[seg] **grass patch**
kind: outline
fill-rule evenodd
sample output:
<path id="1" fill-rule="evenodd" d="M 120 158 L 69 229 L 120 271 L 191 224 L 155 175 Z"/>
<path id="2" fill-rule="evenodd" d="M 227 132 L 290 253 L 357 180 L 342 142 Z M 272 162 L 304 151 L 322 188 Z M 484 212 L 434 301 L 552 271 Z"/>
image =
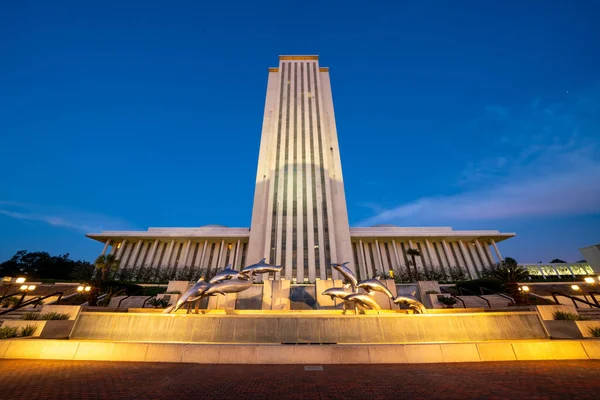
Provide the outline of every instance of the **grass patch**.
<path id="1" fill-rule="evenodd" d="M 600 338 L 600 327 L 589 327 L 588 330 L 590 334 L 593 338 L 594 337 Z"/>
<path id="2" fill-rule="evenodd" d="M 33 325 L 27 325 L 25 326 L 20 328 L 19 332 L 19 336 L 24 337 L 26 337 L 34 335 L 37 330 L 37 326 Z"/>
<path id="3" fill-rule="evenodd" d="M 0 327 L 0 339 L 7 339 L 17 337 L 19 332 L 17 328 L 15 327 L 10 327 L 6 326 L 8 327 Z"/>
<path id="4" fill-rule="evenodd" d="M 70 315 L 66 313 L 50 312 L 47 313 L 39 315 L 39 319 L 42 320 L 68 320 L 70 317 Z"/>
<path id="5" fill-rule="evenodd" d="M 562 320 L 577 321 L 584 320 L 586 319 L 576 314 L 571 313 L 562 311 L 554 311 L 553 316 L 554 320 Z"/>

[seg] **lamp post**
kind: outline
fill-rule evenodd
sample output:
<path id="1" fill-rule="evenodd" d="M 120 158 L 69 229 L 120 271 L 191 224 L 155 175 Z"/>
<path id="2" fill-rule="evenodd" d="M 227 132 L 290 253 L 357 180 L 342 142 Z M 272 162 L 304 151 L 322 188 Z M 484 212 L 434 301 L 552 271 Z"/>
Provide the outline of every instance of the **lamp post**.
<path id="1" fill-rule="evenodd" d="M 20 291 L 23 292 L 23 293 L 15 307 L 15 308 L 21 305 L 24 299 L 28 292 L 32 291 L 36 289 L 36 285 L 30 285 L 24 284 L 20 286 Z M 20 278 L 18 279 L 23 279 L 22 283 L 23 282 L 26 280 L 24 278 Z"/>

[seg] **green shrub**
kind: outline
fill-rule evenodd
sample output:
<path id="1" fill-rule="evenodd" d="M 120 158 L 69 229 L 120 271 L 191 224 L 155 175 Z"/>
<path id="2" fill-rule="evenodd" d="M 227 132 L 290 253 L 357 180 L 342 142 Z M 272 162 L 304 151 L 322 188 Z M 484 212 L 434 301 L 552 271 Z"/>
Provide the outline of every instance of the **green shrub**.
<path id="1" fill-rule="evenodd" d="M 11 296 L 11 297 L 6 298 L 1 301 L 0 306 L 6 308 L 10 306 L 14 306 L 19 303 L 20 298 L 15 296 Z"/>
<path id="2" fill-rule="evenodd" d="M 12 327 L 6 326 L 8 327 L 0 327 L 0 339 L 6 339 L 16 337 L 18 336 L 18 330 L 16 327 Z"/>
<path id="3" fill-rule="evenodd" d="M 68 320 L 70 317 L 70 315 L 65 313 L 49 312 L 48 313 L 42 314 L 39 315 L 39 319 L 42 320 Z"/>
<path id="4" fill-rule="evenodd" d="M 177 290 L 173 290 L 175 291 L 169 291 L 164 294 L 181 294 L 181 292 Z"/>
<path id="5" fill-rule="evenodd" d="M 589 327 L 588 330 L 590 334 L 594 337 L 596 337 L 600 338 L 600 327 Z"/>
<path id="6" fill-rule="evenodd" d="M 451 306 L 457 303 L 457 299 L 454 297 L 438 296 L 438 302 L 440 302 L 442 304 L 449 306 Z"/>
<path id="7" fill-rule="evenodd" d="M 32 312 L 28 312 L 23 315 L 23 319 L 26 320 L 39 320 L 40 318 L 40 313 Z"/>
<path id="8" fill-rule="evenodd" d="M 585 319 L 576 314 L 571 313 L 562 311 L 554 311 L 553 316 L 554 320 L 565 320 L 574 321 L 583 320 Z"/>
<path id="9" fill-rule="evenodd" d="M 37 330 L 37 326 L 33 325 L 27 325 L 25 326 L 20 328 L 19 335 L 19 336 L 24 337 L 26 337 L 34 335 Z"/>
<path id="10" fill-rule="evenodd" d="M 169 304 L 169 300 L 163 298 L 161 299 L 153 298 L 148 301 L 148 305 L 149 304 L 155 308 L 166 308 Z"/>

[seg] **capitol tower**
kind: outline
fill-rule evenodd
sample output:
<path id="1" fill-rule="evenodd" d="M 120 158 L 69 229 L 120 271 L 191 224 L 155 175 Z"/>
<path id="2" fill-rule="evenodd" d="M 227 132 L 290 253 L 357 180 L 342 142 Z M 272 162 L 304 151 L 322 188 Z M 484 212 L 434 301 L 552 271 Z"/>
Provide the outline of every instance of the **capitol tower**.
<path id="1" fill-rule="evenodd" d="M 318 56 L 279 56 L 279 67 L 269 69 L 268 81 L 259 157 L 248 253 L 248 260 L 266 258 L 269 263 L 285 266 L 282 278 L 303 282 L 307 277 L 312 283 L 316 278 L 325 279 L 331 276 L 330 262 L 352 261 L 352 251 L 340 157 L 329 74 L 329 68 L 319 66 Z"/>

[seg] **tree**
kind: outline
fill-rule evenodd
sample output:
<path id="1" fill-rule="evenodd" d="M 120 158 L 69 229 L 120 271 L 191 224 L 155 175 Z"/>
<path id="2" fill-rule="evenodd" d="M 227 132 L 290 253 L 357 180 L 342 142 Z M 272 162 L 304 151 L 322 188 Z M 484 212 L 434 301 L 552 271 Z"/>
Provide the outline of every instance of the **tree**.
<path id="1" fill-rule="evenodd" d="M 0 263 L 0 275 L 5 276 L 10 276 L 23 275 L 30 279 L 59 279 L 63 280 L 72 279 L 85 279 L 80 277 L 73 277 L 74 274 L 81 271 L 89 271 L 90 267 L 93 268 L 89 262 L 80 260 L 75 261 L 70 258 L 68 253 L 57 256 L 53 256 L 46 252 L 29 252 L 26 250 L 20 250 L 10 259 L 4 262 Z"/>
<path id="2" fill-rule="evenodd" d="M 405 253 L 411 257 L 413 268 L 414 266 L 415 274 L 414 276 L 416 281 L 419 279 L 417 266 L 416 263 L 415 257 L 420 257 L 421 255 L 420 251 L 417 249 L 409 248 Z"/>
<path id="3" fill-rule="evenodd" d="M 108 272 L 116 272 L 119 268 L 119 261 L 114 254 L 109 254 L 107 255 L 102 255 L 97 258 L 95 262 L 96 269 L 101 271 L 101 280 L 106 282 Z"/>
<path id="4" fill-rule="evenodd" d="M 509 257 L 499 264 L 497 268 L 491 270 L 489 275 L 503 282 L 506 290 L 518 303 L 521 298 L 521 294 L 518 283 L 523 281 L 529 277 L 529 272 L 524 268 L 518 265 L 517 261 Z"/>
<path id="5" fill-rule="evenodd" d="M 556 258 L 552 260 L 551 259 L 550 263 L 567 263 L 567 262 L 561 259 Z"/>

